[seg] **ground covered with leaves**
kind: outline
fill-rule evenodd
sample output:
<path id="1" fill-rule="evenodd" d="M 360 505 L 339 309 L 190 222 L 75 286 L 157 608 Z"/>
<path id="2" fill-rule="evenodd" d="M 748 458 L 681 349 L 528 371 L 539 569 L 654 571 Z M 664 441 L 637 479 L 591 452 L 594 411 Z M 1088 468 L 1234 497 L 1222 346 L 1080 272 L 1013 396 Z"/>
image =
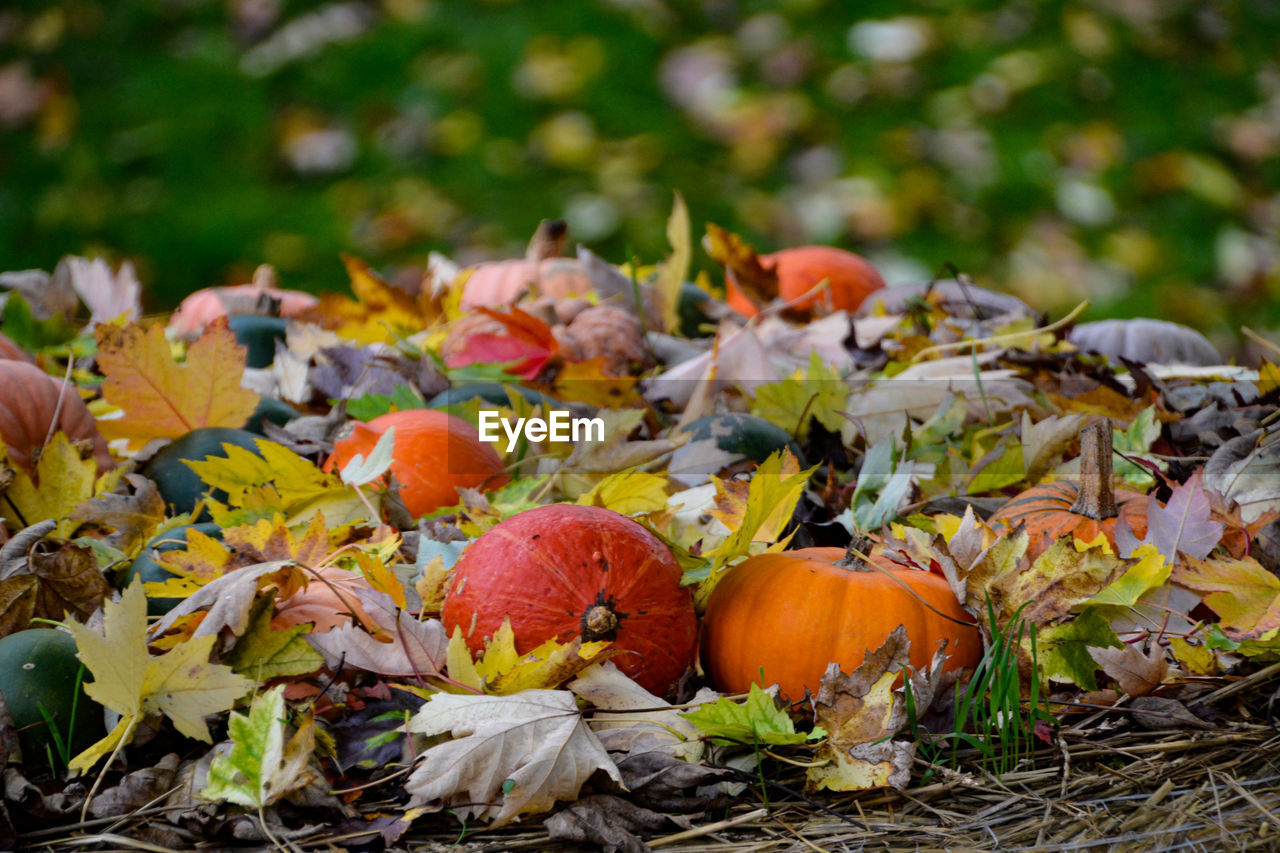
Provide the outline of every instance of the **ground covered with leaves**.
<path id="1" fill-rule="evenodd" d="M 0 834 L 6 847 L 188 849 L 198 845 L 439 849 L 461 841 L 475 849 L 805 849 L 1274 847 L 1280 810 L 1274 709 L 1280 652 L 1280 372 L 1275 365 L 1186 364 L 1073 344 L 1073 314 L 1057 319 L 957 279 L 878 291 L 854 313 L 777 297 L 777 280 L 741 240 L 712 226 L 704 243 L 753 303 L 750 320 L 686 280 L 693 250 L 687 213 L 678 204 L 668 228 L 672 254 L 658 267 L 617 266 L 584 251 L 573 262 L 587 283 L 571 298 L 526 288 L 503 306 L 462 308 L 482 268 L 458 270 L 442 258 L 411 289 L 390 284 L 358 259 L 346 258 L 352 291 L 290 308 L 252 368 L 253 339 L 219 316 L 139 317 L 136 280 L 101 263 L 69 258 L 52 277 L 7 280 L 4 332 L 12 339 L 0 404 L 18 412 L 35 399 L 14 363 L 32 361 L 63 390 L 35 440 L 8 429 L 0 482 L 0 643 L 34 626 L 73 641 L 82 706 L 20 725 L 9 694 Z M 901 570 L 939 575 L 982 634 L 977 666 L 944 669 L 955 643 L 914 656 L 909 627 L 859 625 L 866 657 L 781 700 L 766 684 L 729 694 L 690 656 L 688 672 L 659 696 L 622 673 L 611 640 L 566 635 L 526 650 L 508 624 L 475 649 L 437 617 L 467 545 L 517 513 L 555 503 L 600 507 L 634 518 L 671 552 L 700 615 L 719 584 L 749 558 L 804 547 L 841 546 L 870 574 Z M 487 409 L 515 421 L 563 407 L 602 424 L 598 440 L 562 443 L 520 435 L 494 443 L 503 475 L 455 489 L 453 502 L 414 515 L 391 435 L 346 464 L 329 461 L 353 423 L 433 406 L 476 424 Z M 1055 482 L 1120 506 L 1118 519 L 1048 536 L 1039 517 L 1007 518 L 1030 487 Z M 164 448 L 199 429 L 245 427 L 257 414 L 257 440 L 171 465 L 197 477 L 195 503 L 180 509 L 165 490 Z M 217 295 L 224 313 L 273 316 L 289 303 L 262 269 L 255 289 Z M 781 439 L 733 444 L 729 420 L 700 433 L 695 422 L 734 412 Z M 144 549 L 181 529 L 152 575 L 137 576 Z M 805 627 L 766 639 L 784 649 L 812 642 Z M 64 413 L 83 400 L 90 420 L 72 430 Z M 473 473 L 451 458 L 441 477 Z M 265 418 L 264 399 L 292 410 Z M 786 601 L 802 615 L 822 602 Z"/>

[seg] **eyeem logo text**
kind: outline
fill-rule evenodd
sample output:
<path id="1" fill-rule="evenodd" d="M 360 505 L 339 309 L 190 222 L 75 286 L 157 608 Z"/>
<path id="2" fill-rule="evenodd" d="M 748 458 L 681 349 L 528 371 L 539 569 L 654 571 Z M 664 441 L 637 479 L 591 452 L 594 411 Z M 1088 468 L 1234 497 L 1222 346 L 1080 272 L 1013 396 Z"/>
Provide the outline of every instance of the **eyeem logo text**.
<path id="1" fill-rule="evenodd" d="M 546 418 L 536 417 L 504 418 L 496 411 L 481 410 L 479 414 L 478 427 L 480 441 L 491 443 L 500 441 L 499 426 L 507 438 L 507 452 L 513 452 L 522 434 L 530 442 L 561 442 L 604 441 L 604 422 L 602 418 L 571 417 L 569 410 L 550 410 Z"/>

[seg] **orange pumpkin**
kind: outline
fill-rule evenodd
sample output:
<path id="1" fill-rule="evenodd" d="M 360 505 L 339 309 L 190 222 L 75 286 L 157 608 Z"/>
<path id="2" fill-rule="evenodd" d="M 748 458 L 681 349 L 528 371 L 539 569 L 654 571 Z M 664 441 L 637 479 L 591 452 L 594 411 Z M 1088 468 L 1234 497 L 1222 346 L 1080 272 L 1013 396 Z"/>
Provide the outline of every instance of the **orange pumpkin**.
<path id="1" fill-rule="evenodd" d="M 384 414 L 366 423 L 355 423 L 352 434 L 336 443 L 334 452 L 326 464 L 326 469 L 342 468 L 357 454 L 368 455 L 388 428 L 395 427 L 391 472 L 401 485 L 400 493 L 407 509 L 415 517 L 459 502 L 458 487 L 489 489 L 504 485 L 508 480 L 502 461 L 490 445 L 482 442 L 476 429 L 464 420 L 437 410 L 425 409 L 411 409 Z"/>
<path id="2" fill-rule="evenodd" d="M 785 249 L 759 257 L 762 267 L 775 271 L 778 282 L 778 296 L 794 310 L 805 311 L 822 307 L 828 313 L 835 310 L 855 311 L 870 294 L 885 287 L 885 282 L 876 268 L 859 255 L 831 246 L 809 245 Z M 729 277 L 727 284 L 727 304 L 745 316 L 756 316 L 758 309 Z M 828 283 L 822 290 L 805 296 L 824 280 Z"/>
<path id="3" fill-rule="evenodd" d="M 1082 444 L 1081 473 L 1078 479 L 1057 481 L 1036 485 L 1013 498 L 987 520 L 994 528 L 1011 529 L 1025 523 L 1029 539 L 1027 554 L 1033 559 L 1060 538 L 1070 535 L 1084 541 L 1093 541 L 1102 533 L 1114 547 L 1118 523 L 1123 519 L 1138 540 L 1146 536 L 1149 496 L 1128 490 L 1113 488 L 1111 462 L 1112 446 L 1110 421 L 1104 421 L 1087 426 L 1081 433 Z"/>
<path id="4" fill-rule="evenodd" d="M 703 666 L 718 690 L 734 693 L 746 692 L 752 683 L 779 685 L 781 695 L 793 702 L 803 700 L 806 690 L 815 695 L 830 662 L 849 672 L 861 664 L 867 652 L 879 648 L 897 626 L 904 625 L 911 643 L 909 656 L 912 667 L 926 668 L 943 639 L 947 641 L 946 670 L 976 666 L 984 650 L 980 633 L 943 578 L 930 572 L 846 563 L 844 549 L 823 547 L 758 555 L 733 568 L 714 588 L 704 617 L 701 641 Z"/>
<path id="5" fill-rule="evenodd" d="M 100 470 L 112 468 L 115 464 L 106 442 L 98 430 L 96 421 L 73 385 L 67 385 L 26 361 L 0 360 L 0 437 L 7 447 L 9 461 L 34 475 L 36 457 L 48 438 L 56 431 L 64 432 L 71 440 L 82 439 L 90 441 Z"/>

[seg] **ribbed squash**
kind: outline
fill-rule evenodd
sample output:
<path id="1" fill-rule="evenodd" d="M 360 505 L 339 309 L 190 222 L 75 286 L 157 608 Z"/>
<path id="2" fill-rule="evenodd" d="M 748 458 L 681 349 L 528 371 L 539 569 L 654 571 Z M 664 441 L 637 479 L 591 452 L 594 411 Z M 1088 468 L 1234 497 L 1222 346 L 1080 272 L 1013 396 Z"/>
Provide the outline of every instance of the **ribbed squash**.
<path id="1" fill-rule="evenodd" d="M 1082 433 L 1081 476 L 1075 480 L 1061 480 L 1034 486 L 1015 497 L 990 517 L 988 521 L 993 527 L 1011 529 L 1023 523 L 1029 536 L 1028 554 L 1034 558 L 1058 539 L 1069 535 L 1084 541 L 1093 541 L 1102 533 L 1114 546 L 1117 526 L 1122 518 L 1137 538 L 1145 537 L 1147 527 L 1148 496 L 1128 490 L 1113 488 L 1111 462 L 1112 446 L 1110 422 L 1105 420 L 1087 427 Z"/>
<path id="2" fill-rule="evenodd" d="M 109 469 L 115 465 L 107 444 L 98 430 L 96 421 L 73 385 L 66 385 L 34 365 L 24 361 L 0 359 L 0 438 L 7 447 L 9 461 L 30 473 L 34 473 L 34 460 L 52 432 L 62 431 L 72 440 L 83 439 L 92 442 L 94 456 L 100 469 Z"/>
<path id="3" fill-rule="evenodd" d="M 766 687 L 777 682 L 781 695 L 793 702 L 803 700 L 806 690 L 815 695 L 829 663 L 838 663 L 843 671 L 851 672 L 899 626 L 905 626 L 910 642 L 910 664 L 918 669 L 928 666 L 943 639 L 947 641 L 946 670 L 976 666 L 983 652 L 981 635 L 943 577 L 916 569 L 888 569 L 845 560 L 846 552 L 841 548 L 821 547 L 758 555 L 733 568 L 715 587 L 704 615 L 701 642 L 702 662 L 714 686 L 722 692 L 742 693 L 754 682 Z"/>
<path id="4" fill-rule="evenodd" d="M 491 445 L 481 442 L 476 428 L 459 418 L 435 409 L 411 409 L 385 414 L 366 423 L 354 423 L 352 434 L 335 443 L 334 453 L 326 463 L 326 469 L 341 469 L 357 454 L 367 456 L 388 428 L 395 428 L 391 472 L 401 485 L 400 494 L 408 511 L 416 517 L 440 508 L 458 504 L 458 487 L 490 489 L 504 485 L 508 480 L 502 461 Z"/>

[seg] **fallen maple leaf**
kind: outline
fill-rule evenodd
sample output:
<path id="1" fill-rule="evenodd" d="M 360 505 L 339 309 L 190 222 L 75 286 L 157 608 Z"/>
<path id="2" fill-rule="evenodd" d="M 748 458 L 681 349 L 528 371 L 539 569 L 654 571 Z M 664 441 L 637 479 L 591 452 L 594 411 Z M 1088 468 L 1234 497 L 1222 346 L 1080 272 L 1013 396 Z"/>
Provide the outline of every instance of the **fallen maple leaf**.
<path id="1" fill-rule="evenodd" d="M 850 674 L 843 673 L 835 662 L 828 667 L 813 703 L 816 724 L 826 730 L 828 736 L 814 757 L 824 764 L 811 767 L 807 774 L 807 786 L 812 790 L 848 791 L 882 787 L 905 788 L 910 779 L 910 766 L 915 753 L 915 743 L 891 740 L 907 721 L 905 705 L 894 696 L 894 685 L 908 660 L 909 643 L 905 627 L 899 625 L 878 649 L 868 652 L 862 664 Z M 934 668 L 940 668 L 940 660 L 935 657 Z"/>
<path id="2" fill-rule="evenodd" d="M 454 368 L 480 363 L 511 363 L 506 372 L 531 380 L 538 375 L 550 360 L 560 354 L 560 346 L 548 325 L 543 321 L 513 306 L 508 313 L 501 313 L 488 308 L 481 307 L 474 310 L 491 318 L 506 327 L 506 335 L 480 331 L 467 337 L 461 349 L 446 360 L 447 367 Z"/>
<path id="3" fill-rule="evenodd" d="M 527 690 L 512 696 L 436 694 L 408 722 L 409 731 L 431 736 L 449 734 L 456 738 L 426 749 L 405 785 L 412 805 L 434 804 L 453 809 L 462 819 L 479 818 L 492 820 L 495 826 L 506 824 L 520 815 L 547 811 L 559 800 L 574 800 L 587 779 L 599 769 L 621 785 L 621 774 L 582 717 L 572 692 L 551 690 Z"/>
<path id="4" fill-rule="evenodd" d="M 103 635 L 69 618 L 65 623 L 75 639 L 79 657 L 94 678 L 83 687 L 89 696 L 121 716 L 112 732 L 74 757 L 67 766 L 74 772 L 87 772 L 97 761 L 131 740 L 138 723 L 150 713 L 164 713 L 183 735 L 211 743 L 204 717 L 230 709 L 235 700 L 252 688 L 255 682 L 234 673 L 229 667 L 207 662 L 216 637 L 210 635 L 186 641 L 165 654 L 154 657 L 148 653 L 146 600 L 141 584 L 136 582 L 125 590 L 120 602 L 105 601 Z"/>
<path id="5" fill-rule="evenodd" d="M 92 497 L 97 469 L 97 464 L 92 456 L 85 460 L 64 432 L 58 431 L 44 448 L 36 464 L 36 470 L 34 478 L 21 468 L 15 469 L 12 481 L 4 492 L 7 509 L 29 524 L 50 519 L 58 522 L 56 534 L 65 537 L 69 537 L 78 523 L 68 518 L 77 506 Z M 0 442 L 0 464 L 4 461 L 4 447 Z"/>
<path id="6" fill-rule="evenodd" d="M 390 596 L 380 592 L 360 592 L 361 606 L 381 631 L 381 639 L 353 624 L 340 625 L 325 633 L 317 633 L 307 636 L 307 642 L 323 656 L 328 666 L 336 668 L 340 661 L 344 666 L 393 677 L 438 677 L 443 674 L 449 640 L 442 624 L 437 618 L 419 621 L 394 604 Z"/>
<path id="7" fill-rule="evenodd" d="M 1174 582 L 1203 594 L 1205 604 L 1220 616 L 1220 627 L 1234 638 L 1273 640 L 1280 631 L 1280 579 L 1251 557 L 1240 559 L 1199 559 L 1188 557 L 1184 564 L 1176 565 L 1171 576 Z"/>
<path id="8" fill-rule="evenodd" d="M 1147 533 L 1143 541 L 1153 544 L 1167 560 L 1174 561 L 1179 552 L 1195 558 L 1205 558 L 1217 546 L 1226 528 L 1222 523 L 1212 520 L 1211 503 L 1202 485 L 1203 469 L 1197 469 L 1189 479 L 1174 490 L 1166 505 L 1162 506 L 1154 496 L 1149 497 L 1147 512 Z"/>
<path id="9" fill-rule="evenodd" d="M 0 637 L 29 628 L 32 618 L 62 619 L 68 612 L 86 620 L 112 591 L 90 549 L 70 543 L 57 544 L 46 541 L 38 543 L 28 551 L 25 560 L 15 563 L 16 568 L 5 571 L 0 580 Z"/>
<path id="10" fill-rule="evenodd" d="M 147 540 L 152 537 L 157 527 L 166 518 L 166 508 L 154 481 L 138 474 L 123 474 L 125 480 L 133 490 L 132 494 L 104 494 L 81 503 L 67 517 L 78 524 L 89 523 L 112 531 L 103 541 L 129 556 L 135 555 Z"/>
<path id="11" fill-rule="evenodd" d="M 1119 648 L 1090 648 L 1089 653 L 1106 674 L 1113 678 L 1120 690 L 1132 697 L 1150 694 L 1168 679 L 1169 667 L 1164 650 L 1158 643 L 1152 643 L 1150 650 L 1144 651 L 1139 644 L 1125 644 Z"/>
<path id="12" fill-rule="evenodd" d="M 184 365 L 175 362 L 161 324 L 145 328 L 135 325 L 100 325 L 96 331 L 98 366 L 104 376 L 103 397 L 125 411 L 121 418 L 99 420 L 99 429 L 107 439 L 125 438 L 138 445 L 152 438 L 176 438 L 200 427 L 241 427 L 257 407 L 259 395 L 240 386 L 245 366 L 245 351 L 223 320 L 210 325 L 188 350 Z"/>
<path id="13" fill-rule="evenodd" d="M 226 753 L 214 758 L 209 768 L 208 785 L 200 795 L 206 799 L 221 800 L 259 809 L 276 801 L 286 794 L 304 787 L 317 777 L 317 771 L 311 766 L 315 739 L 314 721 L 308 714 L 292 737 L 286 740 L 287 717 L 282 684 L 254 698 L 247 715 L 233 712 L 227 722 L 232 746 Z"/>

